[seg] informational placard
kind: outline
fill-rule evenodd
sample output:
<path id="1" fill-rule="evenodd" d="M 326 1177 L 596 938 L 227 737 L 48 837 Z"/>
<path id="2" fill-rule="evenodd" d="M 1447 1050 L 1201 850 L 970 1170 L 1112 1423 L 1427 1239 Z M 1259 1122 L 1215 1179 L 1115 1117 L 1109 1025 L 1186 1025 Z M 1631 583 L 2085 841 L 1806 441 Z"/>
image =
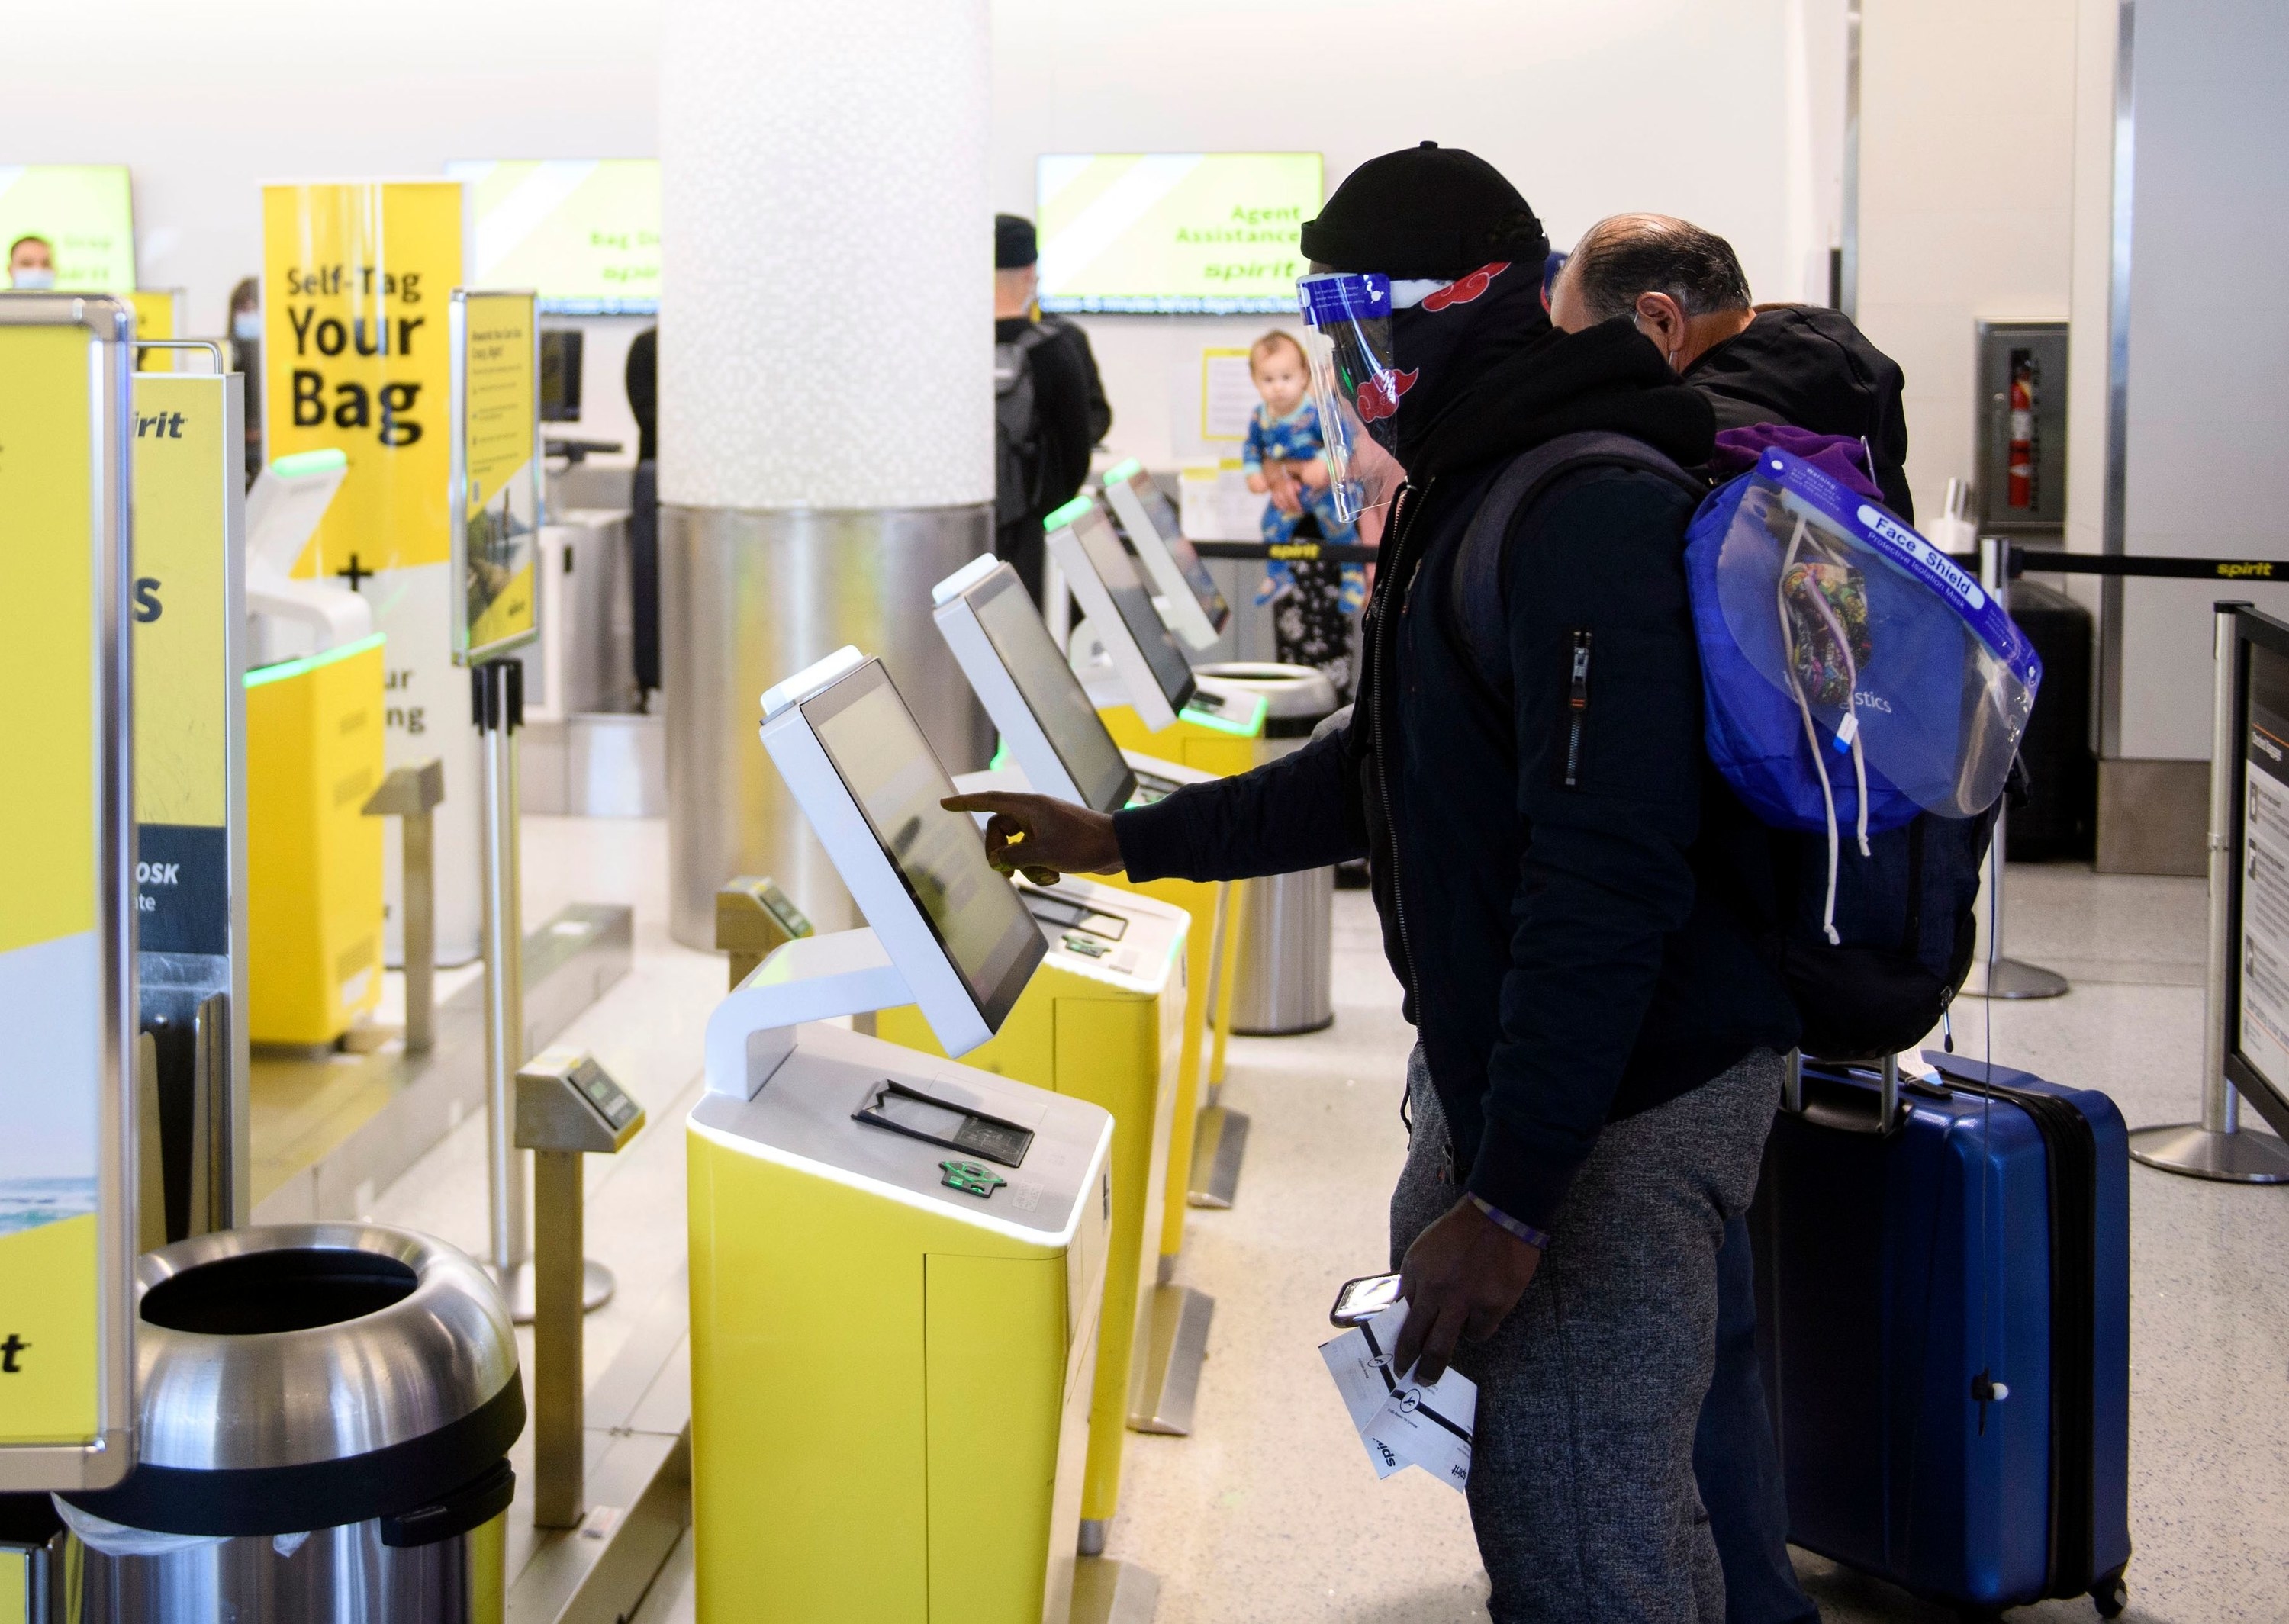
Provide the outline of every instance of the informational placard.
<path id="1" fill-rule="evenodd" d="M 1040 302 L 1044 310 L 1065 312 L 1240 313 L 1293 314 L 1296 307 L 1296 281 L 1306 267 L 1300 251 L 1300 225 L 1316 214 L 1322 200 L 1323 163 L 1318 153 L 1044 154 L 1037 163 Z"/>
<path id="2" fill-rule="evenodd" d="M 0 682 L 9 695 L 8 789 L 0 806 L 0 1490 L 91 1486 L 116 1482 L 132 1462 L 132 1191 L 125 1177 L 132 967 L 128 963 L 126 688 L 121 618 L 128 565 L 122 476 L 126 459 L 129 308 L 115 299 L 22 296 L 0 306 Z"/>
<path id="3" fill-rule="evenodd" d="M 1235 457 L 1186 461 L 1180 469 L 1180 526 L 1186 539 L 1197 541 L 1261 541 L 1261 517 L 1267 498 L 1247 488 L 1247 472 L 1240 458 Z"/>
<path id="4" fill-rule="evenodd" d="M 461 186 L 435 179 L 275 185 L 264 187 L 265 428 L 267 457 L 338 448 L 348 460 L 346 480 L 292 573 L 338 581 L 364 594 L 387 640 L 386 762 L 392 768 L 434 758 L 443 761 L 447 800 L 436 809 L 436 923 L 439 962 L 465 963 L 479 951 L 478 738 L 470 724 L 468 684 L 454 665 L 456 521 L 450 491 L 452 458 L 451 291 L 463 282 Z M 388 956 L 401 960 L 398 855 L 390 844 Z"/>
<path id="5" fill-rule="evenodd" d="M 244 787 L 243 378 L 235 374 L 142 373 L 135 378 L 132 442 L 134 561 L 130 608 L 134 658 L 135 874 L 141 1024 L 155 1034 L 163 1119 L 172 1121 L 167 1233 L 197 1233 L 245 1221 L 250 1201 L 247 1128 L 246 914 Z"/>
<path id="6" fill-rule="evenodd" d="M 538 634 L 535 563 L 540 512 L 538 330 L 533 293 L 454 290 L 451 323 L 454 340 L 452 491 L 461 521 L 456 534 L 454 654 L 462 663 L 481 663 L 530 641 Z"/>
<path id="7" fill-rule="evenodd" d="M 446 174 L 465 185 L 471 281 L 480 286 L 531 286 L 544 314 L 640 314 L 658 311 L 661 275 L 661 177 L 657 159 L 554 159 L 522 161 L 457 161 L 445 165 Z"/>
<path id="8" fill-rule="evenodd" d="M 25 235 L 37 236 L 49 244 L 58 290 L 124 293 L 137 288 L 130 175 L 124 164 L 0 164 L 0 256 Z"/>
<path id="9" fill-rule="evenodd" d="M 2241 1059 L 2279 1095 L 2289 1099 L 2289 655 L 2257 643 L 2242 644 L 2247 665 L 2238 902 L 2239 927 L 2236 946 L 2239 1007 L 2236 1047 Z"/>
<path id="10" fill-rule="evenodd" d="M 1254 382 L 1248 348 L 1205 347 L 1201 353 L 1200 438 L 1208 442 L 1243 442 L 1260 399 Z"/>
<path id="11" fill-rule="evenodd" d="M 237 376 L 144 374 L 135 378 L 133 457 L 134 561 L 132 603 L 138 702 L 134 719 L 139 948 L 144 951 L 227 955 L 232 951 L 229 839 L 233 741 L 239 736 L 243 692 L 233 650 L 233 619 L 243 613 L 234 553 L 243 544 L 243 476 L 233 479 L 233 432 L 241 383 Z"/>

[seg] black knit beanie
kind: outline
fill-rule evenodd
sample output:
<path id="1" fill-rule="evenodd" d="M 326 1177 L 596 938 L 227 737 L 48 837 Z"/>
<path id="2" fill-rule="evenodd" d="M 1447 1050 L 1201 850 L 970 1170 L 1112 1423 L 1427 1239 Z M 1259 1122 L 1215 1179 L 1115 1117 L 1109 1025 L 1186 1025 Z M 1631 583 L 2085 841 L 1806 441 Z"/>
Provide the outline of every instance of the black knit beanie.
<path id="1" fill-rule="evenodd" d="M 994 224 L 995 269 L 1000 270 L 1030 267 L 1037 262 L 1038 256 L 1035 227 L 1028 219 L 1011 214 L 996 214 Z"/>
<path id="2" fill-rule="evenodd" d="M 1500 172 L 1471 152 L 1424 141 L 1418 147 L 1383 155 L 1359 166 L 1343 181 L 1318 217 L 1301 227 L 1301 248 L 1307 259 L 1343 271 L 1374 272 L 1401 279 L 1454 279 L 1497 259 L 1539 267 L 1550 250 L 1545 232 L 1526 201 Z"/>

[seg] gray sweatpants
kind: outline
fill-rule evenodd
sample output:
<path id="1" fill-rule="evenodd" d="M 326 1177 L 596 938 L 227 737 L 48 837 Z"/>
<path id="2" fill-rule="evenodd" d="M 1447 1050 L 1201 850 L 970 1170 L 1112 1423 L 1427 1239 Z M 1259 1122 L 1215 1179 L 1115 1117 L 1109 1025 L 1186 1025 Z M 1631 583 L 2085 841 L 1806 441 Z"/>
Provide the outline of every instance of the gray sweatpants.
<path id="1" fill-rule="evenodd" d="M 1783 1079 L 1782 1057 L 1759 1049 L 1697 1090 L 1606 1127 L 1551 1227 L 1551 1241 L 1530 1288 L 1491 1340 L 1461 1345 L 1453 1364 L 1479 1385 L 1468 1501 L 1477 1540 L 1493 1584 L 1488 1608 L 1495 1624 L 1724 1624 L 1723 1576 L 1693 1477 L 1695 1425 L 1711 1378 L 1717 1303 L 1716 1257 L 1727 1220 L 1748 1206 Z M 1391 1206 L 1392 1268 L 1421 1231 L 1456 1204 L 1446 1123 L 1418 1047 L 1408 1068 L 1413 1125 L 1409 1154 Z"/>

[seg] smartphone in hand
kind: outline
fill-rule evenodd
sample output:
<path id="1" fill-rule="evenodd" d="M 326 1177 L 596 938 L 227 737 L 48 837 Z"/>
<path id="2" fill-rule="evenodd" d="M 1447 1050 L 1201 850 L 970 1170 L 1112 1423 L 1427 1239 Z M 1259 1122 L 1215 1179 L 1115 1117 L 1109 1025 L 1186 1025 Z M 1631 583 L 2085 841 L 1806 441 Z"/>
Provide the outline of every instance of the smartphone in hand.
<path id="1" fill-rule="evenodd" d="M 1400 1276 L 1393 1272 L 1354 1278 L 1344 1284 L 1328 1317 L 1333 1325 L 1342 1329 L 1362 1324 L 1388 1307 L 1400 1296 Z"/>

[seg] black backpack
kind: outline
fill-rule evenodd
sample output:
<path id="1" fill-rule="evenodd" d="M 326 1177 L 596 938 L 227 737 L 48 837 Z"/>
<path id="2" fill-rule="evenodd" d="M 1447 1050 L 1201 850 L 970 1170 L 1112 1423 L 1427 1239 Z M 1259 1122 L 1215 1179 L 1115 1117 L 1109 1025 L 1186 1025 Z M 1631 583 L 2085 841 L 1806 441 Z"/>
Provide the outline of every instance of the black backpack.
<path id="1" fill-rule="evenodd" d="M 1829 943 L 1822 930 L 1828 857 L 1824 837 L 1793 830 L 1769 829 L 1777 919 L 1752 923 L 1801 1018 L 1803 1052 L 1836 1061 L 1873 1060 L 1907 1049 L 1940 1020 L 1971 968 L 1979 880 L 2000 803 L 1980 816 L 1958 820 L 1922 813 L 1903 826 L 1870 836 L 1870 856 L 1863 857 L 1848 843 L 1839 859 L 1835 919 L 1840 943 Z M 1563 478 L 1601 466 L 1652 474 L 1703 499 L 1710 488 L 1643 442 L 1615 433 L 1583 432 L 1559 437 L 1517 456 L 1496 474 L 1455 551 L 1447 599 L 1447 625 L 1463 665 L 1489 697 L 1507 707 L 1512 694 L 1503 594 L 1505 552 L 1515 520 Z"/>
<path id="2" fill-rule="evenodd" d="M 1054 331 L 1040 322 L 1032 322 L 1015 341 L 996 343 L 994 354 L 997 472 L 995 517 L 997 528 L 1013 526 L 1040 513 L 1045 483 L 1033 362 L 1033 353 L 1054 338 Z"/>

